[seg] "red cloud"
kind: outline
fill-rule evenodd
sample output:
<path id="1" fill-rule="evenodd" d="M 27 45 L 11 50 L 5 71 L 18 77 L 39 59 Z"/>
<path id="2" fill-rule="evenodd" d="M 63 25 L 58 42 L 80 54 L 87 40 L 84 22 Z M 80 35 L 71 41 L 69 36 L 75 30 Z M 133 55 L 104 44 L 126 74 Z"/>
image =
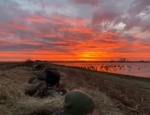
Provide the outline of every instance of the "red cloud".
<path id="1" fill-rule="evenodd" d="M 27 16 L 25 20 L 28 22 L 44 22 L 49 20 L 41 16 L 37 15 L 32 15 L 28 17 Z"/>
<path id="2" fill-rule="evenodd" d="M 14 23 L 16 24 L 10 24 L 11 27 L 18 30 L 29 30 L 29 28 L 28 27 L 24 25 L 18 24 Z"/>

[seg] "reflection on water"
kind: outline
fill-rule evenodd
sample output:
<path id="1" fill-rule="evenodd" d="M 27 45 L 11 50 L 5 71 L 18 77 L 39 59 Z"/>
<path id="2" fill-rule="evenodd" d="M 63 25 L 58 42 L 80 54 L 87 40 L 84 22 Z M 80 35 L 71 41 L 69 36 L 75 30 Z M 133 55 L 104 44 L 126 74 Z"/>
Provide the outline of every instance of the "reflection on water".
<path id="1" fill-rule="evenodd" d="M 70 66 L 83 68 L 93 70 L 108 72 L 117 73 L 121 74 L 132 75 L 142 77 L 146 77 L 150 78 L 150 63 L 124 63 L 112 62 L 108 63 L 104 62 L 61 62 L 57 63 L 54 64 L 56 64 Z"/>

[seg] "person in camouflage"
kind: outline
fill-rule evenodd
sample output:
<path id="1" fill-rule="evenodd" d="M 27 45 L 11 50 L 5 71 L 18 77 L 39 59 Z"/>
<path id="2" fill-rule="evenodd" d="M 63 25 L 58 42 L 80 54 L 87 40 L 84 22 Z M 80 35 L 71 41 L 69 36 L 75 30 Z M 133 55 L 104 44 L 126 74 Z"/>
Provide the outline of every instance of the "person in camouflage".
<path id="1" fill-rule="evenodd" d="M 36 77 L 32 78 L 29 79 L 29 83 L 32 84 L 38 84 L 42 83 L 45 79 L 46 74 L 47 70 L 56 70 L 56 68 L 49 68 L 51 67 L 47 68 L 43 71 L 36 71 L 35 70 L 34 75 L 36 75 Z"/>
<path id="2" fill-rule="evenodd" d="M 69 92 L 65 95 L 65 97 L 63 105 L 63 110 L 61 111 L 57 111 L 51 114 L 52 115 L 98 115 L 95 109 L 95 104 L 90 96 L 84 92 L 78 90 L 74 90 Z"/>
<path id="3" fill-rule="evenodd" d="M 36 92 L 33 96 L 34 97 L 40 97 L 42 98 L 50 96 L 53 97 L 57 97 L 65 94 L 63 93 L 66 93 L 66 90 L 64 89 L 59 88 L 60 74 L 55 70 L 53 70 L 47 69 L 45 77 L 45 80 L 41 83 L 39 84 Z"/>

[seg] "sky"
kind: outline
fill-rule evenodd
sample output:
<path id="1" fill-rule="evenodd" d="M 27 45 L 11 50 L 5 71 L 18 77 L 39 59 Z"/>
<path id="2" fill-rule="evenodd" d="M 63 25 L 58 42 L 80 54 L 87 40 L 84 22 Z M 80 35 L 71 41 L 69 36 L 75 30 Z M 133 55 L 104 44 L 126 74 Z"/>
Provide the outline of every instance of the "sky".
<path id="1" fill-rule="evenodd" d="M 97 61 L 118 60 L 121 58 L 125 58 L 130 61 L 150 60 L 150 0 L 0 0 L 0 61 L 21 61 L 29 59 L 34 60 L 43 60 L 58 61 L 62 60 L 69 61 L 74 60 Z"/>

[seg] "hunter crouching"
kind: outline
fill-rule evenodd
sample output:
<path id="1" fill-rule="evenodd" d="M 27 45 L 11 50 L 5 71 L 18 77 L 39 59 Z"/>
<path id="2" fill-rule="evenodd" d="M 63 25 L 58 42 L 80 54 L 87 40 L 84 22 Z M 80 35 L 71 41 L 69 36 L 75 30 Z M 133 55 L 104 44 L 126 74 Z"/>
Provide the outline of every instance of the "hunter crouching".
<path id="1" fill-rule="evenodd" d="M 32 96 L 35 97 L 40 97 L 42 98 L 50 96 L 53 97 L 57 97 L 63 95 L 67 92 L 65 89 L 59 88 L 59 84 L 60 78 L 61 78 L 59 73 L 55 70 L 47 70 L 46 72 L 45 81 L 43 81 L 40 85 L 39 83 L 36 93 Z"/>

